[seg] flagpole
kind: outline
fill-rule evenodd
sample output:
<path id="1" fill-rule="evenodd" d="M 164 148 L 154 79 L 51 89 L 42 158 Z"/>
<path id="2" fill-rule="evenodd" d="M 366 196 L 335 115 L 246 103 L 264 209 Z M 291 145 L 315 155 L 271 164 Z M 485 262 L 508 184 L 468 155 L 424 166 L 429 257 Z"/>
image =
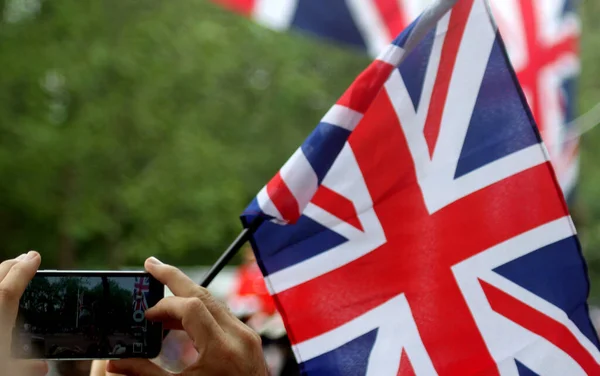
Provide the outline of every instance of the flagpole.
<path id="1" fill-rule="evenodd" d="M 241 248 L 250 238 L 250 237 L 265 220 L 261 217 L 257 216 L 247 227 L 243 229 L 237 237 L 224 252 L 216 262 L 212 266 L 208 272 L 204 277 L 200 285 L 206 288 L 238 252 Z"/>
<path id="2" fill-rule="evenodd" d="M 214 279 L 233 258 L 245 243 L 249 240 L 251 236 L 260 226 L 264 221 L 264 217 L 256 216 L 248 226 L 241 231 L 237 237 L 229 246 L 211 267 L 208 272 L 203 278 L 200 284 L 202 287 L 207 288 Z M 169 331 L 170 330 L 163 330 L 163 339 L 168 335 Z"/>

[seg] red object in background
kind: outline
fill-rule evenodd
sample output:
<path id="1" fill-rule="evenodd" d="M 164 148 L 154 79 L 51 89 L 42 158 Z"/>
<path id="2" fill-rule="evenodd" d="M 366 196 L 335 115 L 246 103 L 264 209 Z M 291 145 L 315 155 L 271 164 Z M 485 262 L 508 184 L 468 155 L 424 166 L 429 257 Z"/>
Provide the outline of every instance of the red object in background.
<path id="1" fill-rule="evenodd" d="M 234 292 L 236 296 L 241 297 L 255 296 L 260 303 L 259 312 L 268 315 L 272 315 L 276 313 L 276 309 L 275 304 L 269 293 L 260 269 L 256 263 L 252 262 L 241 266 L 238 270 L 237 277 L 237 288 Z"/>
<path id="2" fill-rule="evenodd" d="M 251 15 L 253 9 L 255 4 L 255 0 L 214 0 L 214 2 L 218 3 L 225 7 L 237 12 L 241 13 L 247 16 Z"/>

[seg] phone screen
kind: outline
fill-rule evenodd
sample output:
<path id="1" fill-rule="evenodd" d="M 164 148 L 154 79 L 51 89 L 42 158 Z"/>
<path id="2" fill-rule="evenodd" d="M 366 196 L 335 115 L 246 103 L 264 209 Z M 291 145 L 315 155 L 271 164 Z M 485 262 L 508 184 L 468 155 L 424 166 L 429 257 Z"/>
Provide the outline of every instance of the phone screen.
<path id="1" fill-rule="evenodd" d="M 142 358 L 153 358 L 159 354 L 162 341 L 162 325 L 145 319 L 145 311 L 157 303 L 164 295 L 164 286 L 149 274 L 140 272 L 49 272 L 39 271 L 29 284 L 20 301 L 18 317 L 13 334 L 13 356 L 20 358 L 55 359 Z"/>

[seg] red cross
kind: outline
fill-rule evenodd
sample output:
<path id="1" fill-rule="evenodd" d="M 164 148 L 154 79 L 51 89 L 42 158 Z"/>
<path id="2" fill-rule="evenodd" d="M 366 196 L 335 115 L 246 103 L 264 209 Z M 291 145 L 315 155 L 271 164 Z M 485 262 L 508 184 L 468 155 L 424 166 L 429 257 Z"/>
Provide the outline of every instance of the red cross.
<path id="1" fill-rule="evenodd" d="M 134 289 L 137 290 L 138 294 L 141 294 L 146 291 L 149 291 L 149 285 L 148 283 L 144 281 L 144 278 L 140 278 L 139 280 L 135 282 Z"/>
<path id="2" fill-rule="evenodd" d="M 463 198 L 432 214 L 428 212 L 420 189 L 406 140 L 386 93 L 381 91 L 349 141 L 374 203 L 374 208 L 388 242 L 361 258 L 319 277 L 279 293 L 277 297 L 282 307 L 302 307 L 286 318 L 291 343 L 299 343 L 332 330 L 373 309 L 402 293 L 406 296 L 421 337 L 436 370 L 442 375 L 497 375 L 498 371 L 451 271 L 451 267 L 504 241 L 566 215 L 565 205 L 552 181 L 550 164 L 545 163 L 498 182 Z M 570 355 L 590 374 L 598 373 L 600 368 L 569 331 L 546 315 L 536 311 L 491 285 L 480 282 L 493 309 L 515 322 L 544 337 Z M 354 207 L 350 208 L 347 199 L 326 188 L 320 188 L 312 202 L 363 231 Z M 440 118 L 435 112 L 440 110 L 446 97 L 447 86 L 433 97 L 425 131 L 430 148 L 436 144 Z M 414 373 L 407 355 L 403 352 L 398 374 L 406 376 Z M 440 67 L 437 80 L 440 85 L 448 81 L 451 70 Z M 453 65 L 452 59 L 442 59 L 443 64 Z M 449 34 L 462 31 L 458 28 L 449 28 Z M 308 297 L 312 304 L 305 304 Z"/>
<path id="3" fill-rule="evenodd" d="M 135 305 L 134 309 L 145 309 L 145 298 L 144 296 L 146 291 L 149 291 L 149 283 L 143 278 L 139 278 L 134 285 L 134 299 Z"/>

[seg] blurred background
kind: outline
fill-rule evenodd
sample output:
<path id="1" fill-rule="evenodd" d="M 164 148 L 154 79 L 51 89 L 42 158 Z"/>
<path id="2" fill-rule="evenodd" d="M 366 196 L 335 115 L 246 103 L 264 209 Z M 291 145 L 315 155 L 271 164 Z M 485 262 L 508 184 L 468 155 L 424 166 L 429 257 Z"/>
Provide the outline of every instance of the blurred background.
<path id="1" fill-rule="evenodd" d="M 362 51 L 295 33 L 277 33 L 205 0 L 184 1 L 140 0 L 0 0 L 0 260 L 12 257 L 33 248 L 43 256 L 42 268 L 74 269 L 139 268 L 149 255 L 180 267 L 197 281 L 241 229 L 239 214 L 256 193 L 306 137 L 329 108 L 372 59 Z M 580 174 L 569 202 L 588 264 L 592 288 L 590 303 L 600 303 L 600 152 L 600 130 L 590 130 L 580 138 Z M 581 47 L 581 75 L 577 85 L 576 114 L 584 114 L 600 102 L 600 2 L 590 0 L 577 3 L 582 23 Z M 211 287 L 225 300 L 235 287 L 235 265 L 244 262 L 241 256 Z"/>

